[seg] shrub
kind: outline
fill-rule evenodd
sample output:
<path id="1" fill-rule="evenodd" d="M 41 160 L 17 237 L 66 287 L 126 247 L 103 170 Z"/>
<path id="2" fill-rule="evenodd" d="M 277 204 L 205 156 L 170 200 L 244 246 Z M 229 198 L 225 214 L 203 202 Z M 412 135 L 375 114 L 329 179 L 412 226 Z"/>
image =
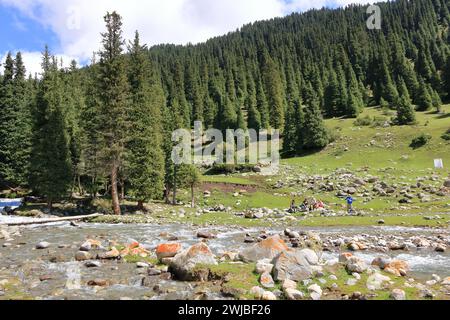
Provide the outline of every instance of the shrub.
<path id="1" fill-rule="evenodd" d="M 413 139 L 410 145 L 410 147 L 414 148 L 415 149 L 425 146 L 432 138 L 430 135 L 427 135 L 423 133 L 422 134 Z"/>
<path id="2" fill-rule="evenodd" d="M 356 121 L 354 123 L 355 126 L 371 126 L 373 122 L 373 118 L 367 115 L 367 116 L 362 117 L 358 117 Z"/>
<path id="3" fill-rule="evenodd" d="M 383 116 L 376 116 L 373 118 L 372 127 L 382 127 L 384 126 L 387 121 L 388 123 L 388 118 L 387 118 Z"/>
<path id="4" fill-rule="evenodd" d="M 450 128 L 448 131 L 441 136 L 442 138 L 443 139 L 447 141 L 450 141 Z"/>

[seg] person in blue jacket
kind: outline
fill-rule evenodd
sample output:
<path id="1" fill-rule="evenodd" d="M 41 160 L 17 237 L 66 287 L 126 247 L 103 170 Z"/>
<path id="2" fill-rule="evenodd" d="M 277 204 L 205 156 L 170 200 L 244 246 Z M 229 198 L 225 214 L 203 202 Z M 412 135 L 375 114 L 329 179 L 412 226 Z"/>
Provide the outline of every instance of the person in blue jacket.
<path id="1" fill-rule="evenodd" d="M 352 196 L 349 194 L 345 200 L 346 200 L 347 204 L 348 213 L 352 213 L 354 212 L 353 205 L 354 200 Z"/>

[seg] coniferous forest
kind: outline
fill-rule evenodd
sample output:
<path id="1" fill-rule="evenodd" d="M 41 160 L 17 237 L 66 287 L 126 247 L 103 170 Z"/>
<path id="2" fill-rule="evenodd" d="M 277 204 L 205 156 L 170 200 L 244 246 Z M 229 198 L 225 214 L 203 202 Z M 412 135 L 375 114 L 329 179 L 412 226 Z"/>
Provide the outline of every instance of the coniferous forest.
<path id="1" fill-rule="evenodd" d="M 89 66 L 79 67 L 74 61 L 68 69 L 45 47 L 42 57 L 42 75 L 28 75 L 20 53 L 7 56 L 0 82 L 0 186 L 12 190 L 29 189 L 36 195 L 45 197 L 49 205 L 73 192 L 94 195 L 101 191 L 111 194 L 115 214 L 120 214 L 119 200 L 127 195 L 137 200 L 140 206 L 147 200 L 168 198 L 178 187 L 194 185 L 199 177 L 194 168 L 174 166 L 170 159 L 172 149 L 171 132 L 179 128 L 192 128 L 194 121 L 203 121 L 204 126 L 221 129 L 246 128 L 257 129 L 274 128 L 282 130 L 284 155 L 295 155 L 310 150 L 319 150 L 330 144 L 331 138 L 322 120 L 335 117 L 356 118 L 366 106 L 381 106 L 396 112 L 395 123 L 399 125 L 415 124 L 415 111 L 440 110 L 443 101 L 448 101 L 450 91 L 450 2 L 445 0 L 398 1 L 379 4 L 383 18 L 381 30 L 369 30 L 366 25 L 367 15 L 365 6 L 350 6 L 344 9 L 321 9 L 246 25 L 239 30 L 197 45 L 160 45 L 149 48 L 140 42 L 138 30 L 134 39 L 123 39 L 120 13 L 108 13 L 105 17 L 105 28 L 99 52 L 95 53 Z"/>

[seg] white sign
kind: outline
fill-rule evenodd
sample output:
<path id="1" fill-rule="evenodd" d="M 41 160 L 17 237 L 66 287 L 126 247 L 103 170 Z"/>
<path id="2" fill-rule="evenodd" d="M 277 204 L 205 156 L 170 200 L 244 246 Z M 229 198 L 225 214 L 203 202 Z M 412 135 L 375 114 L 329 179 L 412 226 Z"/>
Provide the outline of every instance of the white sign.
<path id="1" fill-rule="evenodd" d="M 443 161 L 442 159 L 436 159 L 435 158 L 434 163 L 435 168 L 439 169 L 443 169 L 444 168 Z"/>

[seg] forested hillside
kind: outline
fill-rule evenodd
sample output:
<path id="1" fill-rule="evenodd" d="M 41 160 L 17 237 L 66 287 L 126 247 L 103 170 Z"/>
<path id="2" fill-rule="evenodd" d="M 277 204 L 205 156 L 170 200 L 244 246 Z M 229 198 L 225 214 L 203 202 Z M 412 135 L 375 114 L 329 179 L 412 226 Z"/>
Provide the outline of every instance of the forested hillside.
<path id="1" fill-rule="evenodd" d="M 59 62 L 46 49 L 43 56 L 43 75 L 27 79 L 20 53 L 15 57 L 8 55 L 0 82 L 0 185 L 10 188 L 31 187 L 34 192 L 47 197 L 49 204 L 76 189 L 94 194 L 100 189 L 110 190 L 116 213 L 120 213 L 118 185 L 125 187 L 140 202 L 161 197 L 165 193 L 197 180 L 195 170 L 174 167 L 170 159 L 171 148 L 170 133 L 180 127 L 191 127 L 194 121 L 201 120 L 206 127 L 263 129 L 271 127 L 282 129 L 286 154 L 296 154 L 303 150 L 323 148 L 330 142 L 330 134 L 323 124 L 322 117 L 357 117 L 365 106 L 376 105 L 397 111 L 392 125 L 407 125 L 415 122 L 415 111 L 440 110 L 440 106 L 450 93 L 450 2 L 445 0 L 398 1 L 379 4 L 383 21 L 381 30 L 368 30 L 366 7 L 353 5 L 345 9 L 323 9 L 252 24 L 230 34 L 196 45 L 183 46 L 163 45 L 148 48 L 140 44 L 138 32 L 134 41 L 123 42 L 121 17 L 115 13 L 105 16 L 107 31 L 103 36 L 102 48 L 89 67 L 78 69 L 75 63 L 68 69 L 62 69 Z"/>

